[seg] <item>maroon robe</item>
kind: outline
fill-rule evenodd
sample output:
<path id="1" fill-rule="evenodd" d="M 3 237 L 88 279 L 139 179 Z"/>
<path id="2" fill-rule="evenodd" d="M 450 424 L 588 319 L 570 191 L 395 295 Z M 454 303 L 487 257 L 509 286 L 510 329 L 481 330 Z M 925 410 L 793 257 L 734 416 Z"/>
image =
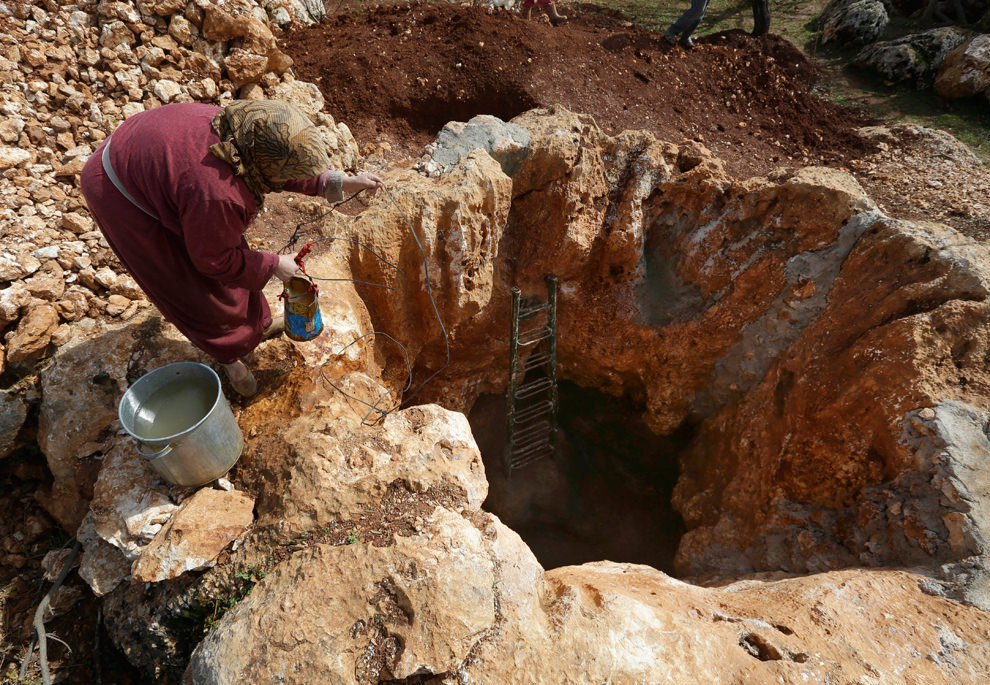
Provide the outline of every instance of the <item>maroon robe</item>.
<path id="1" fill-rule="evenodd" d="M 105 174 L 101 160 L 105 140 L 85 164 L 80 184 L 91 214 L 117 256 L 161 314 L 198 347 L 222 363 L 232 363 L 255 348 L 272 316 L 262 290 L 274 274 L 279 258 L 274 254 L 252 251 L 242 235 L 259 207 L 245 182 L 233 173 L 231 166 L 211 153 L 208 148 L 220 140 L 209 124 L 220 108 L 200 103 L 176 103 L 131 116 L 112 133 L 109 158 L 114 171 L 127 192 L 157 219 L 150 217 L 121 194 Z M 287 183 L 284 189 L 315 196 L 322 190 L 320 177 Z"/>

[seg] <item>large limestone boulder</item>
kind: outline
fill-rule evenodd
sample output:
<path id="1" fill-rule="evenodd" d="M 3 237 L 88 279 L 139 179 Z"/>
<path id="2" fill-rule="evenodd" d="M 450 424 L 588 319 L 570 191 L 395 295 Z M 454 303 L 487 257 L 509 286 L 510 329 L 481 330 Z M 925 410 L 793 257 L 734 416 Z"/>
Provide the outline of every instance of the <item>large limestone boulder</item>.
<path id="1" fill-rule="evenodd" d="M 338 398 L 314 404 L 308 416 L 300 416 L 282 433 L 287 447 L 298 455 L 321 455 L 319 459 L 305 456 L 281 467 L 285 477 L 278 487 L 281 506 L 263 509 L 259 525 L 272 525 L 281 521 L 283 531 L 307 530 L 336 517 L 348 518 L 358 515 L 366 507 L 380 502 L 390 484 L 398 481 L 413 492 L 422 492 L 431 487 L 442 487 L 458 493 L 472 509 L 479 508 L 488 491 L 481 458 L 464 415 L 445 410 L 436 405 L 415 406 L 390 414 L 377 426 L 360 429 L 353 408 L 345 413 L 333 409 L 340 406 Z"/>
<path id="2" fill-rule="evenodd" d="M 345 683 L 451 672 L 463 663 L 479 638 L 492 630 L 496 620 L 496 569 L 485 548 L 480 531 L 461 515 L 438 508 L 414 536 L 396 538 L 392 546 L 376 547 L 364 543 L 339 546 L 319 545 L 301 552 L 276 568 L 195 650 L 187 675 L 197 684 L 261 681 Z"/>
<path id="3" fill-rule="evenodd" d="M 349 683 L 408 677 L 438 676 L 456 682 L 516 682 L 521 678 L 534 682 L 773 682 L 869 681 L 876 673 L 901 673 L 910 678 L 976 682 L 990 673 L 990 658 L 982 648 L 987 620 L 982 611 L 929 594 L 923 577 L 900 571 L 846 571 L 793 579 L 749 579 L 716 588 L 693 587 L 646 566 L 602 562 L 544 572 L 519 538 L 489 514 L 464 519 L 438 508 L 417 533 L 380 549 L 359 543 L 345 546 L 318 545 L 299 552 L 263 580 L 194 651 L 185 681 L 199 683 L 257 681 Z M 906 605 L 932 619 L 924 622 L 888 609 Z M 849 632 L 841 641 L 830 638 L 837 625 Z M 890 621 L 877 622 L 874 616 L 887 614 Z"/>
<path id="4" fill-rule="evenodd" d="M 133 579 L 143 582 L 156 582 L 176 577 L 188 571 L 202 570 L 212 565 L 220 553 L 231 543 L 243 535 L 253 520 L 254 498 L 240 492 L 202 488 L 182 503 L 166 522 L 144 550 L 132 568 Z"/>
<path id="5" fill-rule="evenodd" d="M 941 27 L 889 41 L 878 42 L 863 48 L 855 57 L 853 63 L 857 66 L 875 71 L 888 80 L 896 83 L 907 82 L 916 85 L 919 89 L 931 86 L 943 62 L 950 53 L 974 34 L 970 31 L 954 27 Z"/>
<path id="6" fill-rule="evenodd" d="M 522 159 L 529 155 L 530 134 L 520 126 L 504 122 L 490 115 L 480 115 L 467 122 L 448 122 L 440 131 L 436 141 L 426 147 L 424 157 L 415 166 L 427 175 L 435 177 L 450 170 L 465 157 L 475 150 L 482 150 L 498 162 L 503 171 L 510 176 L 514 176 Z"/>
<path id="7" fill-rule="evenodd" d="M 77 535 L 83 546 L 79 573 L 97 596 L 107 594 L 130 576 L 132 567 L 140 558 L 143 551 L 168 522 L 179 507 L 179 502 L 170 495 L 170 487 L 162 482 L 147 461 L 136 453 L 130 440 L 111 438 L 104 448 L 106 452 L 96 483 L 92 487 L 93 494 Z"/>
<path id="8" fill-rule="evenodd" d="M 328 235 L 340 235 L 354 241 L 335 248 L 348 257 L 346 272 L 350 277 L 376 285 L 356 287 L 371 314 L 372 329 L 384 332 L 403 345 L 412 363 L 432 372 L 446 365 L 448 341 L 451 360 L 471 349 L 469 367 L 476 368 L 476 361 L 500 345 L 487 328 L 495 311 L 504 311 L 505 301 L 498 295 L 503 284 L 496 272 L 500 246 L 512 196 L 512 182 L 489 155 L 477 151 L 464 158 L 445 178 L 435 179 L 402 169 L 389 181 L 390 194 L 381 193 L 358 218 L 335 214 L 325 221 L 322 231 Z M 463 410 L 473 393 L 464 394 L 460 382 L 481 383 L 471 372 L 453 379 L 446 375 L 427 385 L 428 390 L 441 393 L 443 406 Z M 382 336 L 387 373 L 407 378 L 404 351 Z M 437 394 L 420 395 L 420 401 L 429 402 L 440 399 Z M 372 251 L 360 246 L 377 245 Z"/>
<path id="9" fill-rule="evenodd" d="M 831 0 L 822 11 L 819 18 L 823 44 L 836 43 L 843 45 L 869 45 L 882 36 L 889 22 L 889 18 L 885 4 L 880 0 Z"/>
<path id="10" fill-rule="evenodd" d="M 942 63 L 935 81 L 935 88 L 939 95 L 947 99 L 970 97 L 990 91 L 990 34 L 982 34 L 954 49 Z"/>

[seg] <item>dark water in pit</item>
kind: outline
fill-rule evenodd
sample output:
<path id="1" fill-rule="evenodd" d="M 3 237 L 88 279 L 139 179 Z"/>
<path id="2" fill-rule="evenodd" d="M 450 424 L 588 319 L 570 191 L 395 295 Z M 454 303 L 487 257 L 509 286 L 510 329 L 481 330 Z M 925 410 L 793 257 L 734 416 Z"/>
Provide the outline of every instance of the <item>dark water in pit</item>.
<path id="1" fill-rule="evenodd" d="M 559 384 L 559 431 L 556 455 L 517 469 L 507 478 L 504 462 L 506 398 L 501 395 L 481 395 L 468 416 L 482 455 L 491 489 L 483 507 L 496 515 L 523 538 L 545 568 L 605 560 L 646 564 L 673 574 L 673 559 L 685 526 L 669 502 L 678 475 L 677 454 L 690 440 L 689 430 L 667 437 L 655 435 L 641 419 L 643 409 L 630 401 L 564 382 Z"/>

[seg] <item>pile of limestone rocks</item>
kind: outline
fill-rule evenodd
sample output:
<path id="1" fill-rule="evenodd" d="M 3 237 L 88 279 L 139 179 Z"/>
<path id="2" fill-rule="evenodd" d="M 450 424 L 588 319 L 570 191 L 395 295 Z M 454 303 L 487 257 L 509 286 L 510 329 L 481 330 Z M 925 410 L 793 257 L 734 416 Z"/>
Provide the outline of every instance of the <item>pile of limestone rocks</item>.
<path id="1" fill-rule="evenodd" d="M 309 0 L 141 0 L 130 2 L 84 0 L 71 4 L 39 0 L 32 2 L 0 2 L 0 210 L 0 375 L 12 364 L 29 364 L 45 357 L 74 337 L 74 325 L 87 318 L 129 319 L 147 304 L 136 284 L 123 271 L 91 219 L 78 189 L 78 173 L 99 143 L 129 116 L 167 103 L 195 101 L 222 105 L 236 98 L 283 98 L 300 105 L 321 129 L 330 148 L 337 151 L 332 161 L 339 168 L 354 168 L 358 152 L 348 128 L 322 113 L 323 100 L 316 86 L 293 79 L 290 58 L 278 49 L 272 28 L 295 21 L 309 22 L 323 18 L 323 4 Z"/>
<path id="2" fill-rule="evenodd" d="M 913 84 L 920 89 L 934 88 L 942 98 L 949 100 L 979 96 L 990 99 L 990 34 L 986 33 L 990 13 L 970 25 L 964 21 L 969 17 L 977 17 L 980 11 L 986 12 L 985 3 L 959 2 L 955 6 L 961 14 L 955 14 L 956 25 L 942 25 L 884 40 L 893 12 L 895 17 L 913 11 L 913 5 L 900 6 L 879 0 L 832 0 L 823 9 L 818 19 L 822 44 L 861 48 L 852 61 L 856 66 L 876 72 L 889 82 Z M 898 25 L 903 24 L 905 17 L 901 16 Z M 923 25 L 927 20 L 921 17 L 920 21 Z M 920 19 L 915 13 L 911 19 Z"/>

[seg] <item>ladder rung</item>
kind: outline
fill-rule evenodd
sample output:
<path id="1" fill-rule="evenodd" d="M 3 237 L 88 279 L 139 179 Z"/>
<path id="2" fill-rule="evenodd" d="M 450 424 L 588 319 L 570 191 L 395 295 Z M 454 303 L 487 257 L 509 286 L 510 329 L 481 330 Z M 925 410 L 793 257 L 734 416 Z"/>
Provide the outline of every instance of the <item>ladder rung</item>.
<path id="1" fill-rule="evenodd" d="M 552 400 L 540 400 L 538 403 L 517 411 L 513 417 L 513 423 L 518 424 L 524 423 L 530 420 L 551 412 L 553 408 Z"/>
<path id="2" fill-rule="evenodd" d="M 545 444 L 523 455 L 517 456 L 510 461 L 510 468 L 517 469 L 536 461 L 542 458 L 547 457 L 552 455 L 552 449 L 549 444 Z"/>
<path id="3" fill-rule="evenodd" d="M 519 332 L 518 337 L 518 344 L 524 346 L 532 345 L 551 336 L 552 332 L 550 326 L 542 326 Z"/>
<path id="4" fill-rule="evenodd" d="M 519 386 L 515 391 L 515 398 L 520 399 L 524 399 L 538 394 L 550 388 L 554 385 L 553 381 L 547 377 L 543 377 Z"/>
<path id="5" fill-rule="evenodd" d="M 534 305 L 521 307 L 519 311 L 519 319 L 529 318 L 541 311 L 546 310 L 549 306 L 549 302 L 545 301 Z"/>
<path id="6" fill-rule="evenodd" d="M 517 427 L 513 429 L 512 440 L 513 445 L 524 442 L 532 438 L 545 434 L 549 434 L 551 427 L 550 423 L 545 420 L 540 420 L 536 422 L 522 427 Z"/>
<path id="7" fill-rule="evenodd" d="M 552 428 L 546 418 L 536 417 L 525 423 L 517 423 L 512 426 L 513 435 L 522 436 L 524 437 L 533 434 L 541 432 L 535 428 L 540 425 L 542 430 L 548 431 Z"/>
<path id="8" fill-rule="evenodd" d="M 511 359 L 509 371 L 510 389 L 508 400 L 508 441 L 505 458 L 509 472 L 554 454 L 556 427 L 556 360 L 552 354 L 556 332 L 555 302 L 557 282 L 555 277 L 547 276 L 547 300 L 535 295 L 522 296 L 518 288 L 513 288 L 513 309 Z M 529 355 L 520 354 L 519 347 L 529 347 Z"/>
<path id="9" fill-rule="evenodd" d="M 548 446 L 550 443 L 550 435 L 545 435 L 518 445 L 513 445 L 510 450 L 511 455 L 514 457 L 524 456 L 529 453 L 541 447 Z"/>
<path id="10" fill-rule="evenodd" d="M 547 363 L 550 359 L 550 355 L 545 352 L 534 352 L 526 358 L 524 362 L 516 368 L 517 370 L 527 372 Z"/>

